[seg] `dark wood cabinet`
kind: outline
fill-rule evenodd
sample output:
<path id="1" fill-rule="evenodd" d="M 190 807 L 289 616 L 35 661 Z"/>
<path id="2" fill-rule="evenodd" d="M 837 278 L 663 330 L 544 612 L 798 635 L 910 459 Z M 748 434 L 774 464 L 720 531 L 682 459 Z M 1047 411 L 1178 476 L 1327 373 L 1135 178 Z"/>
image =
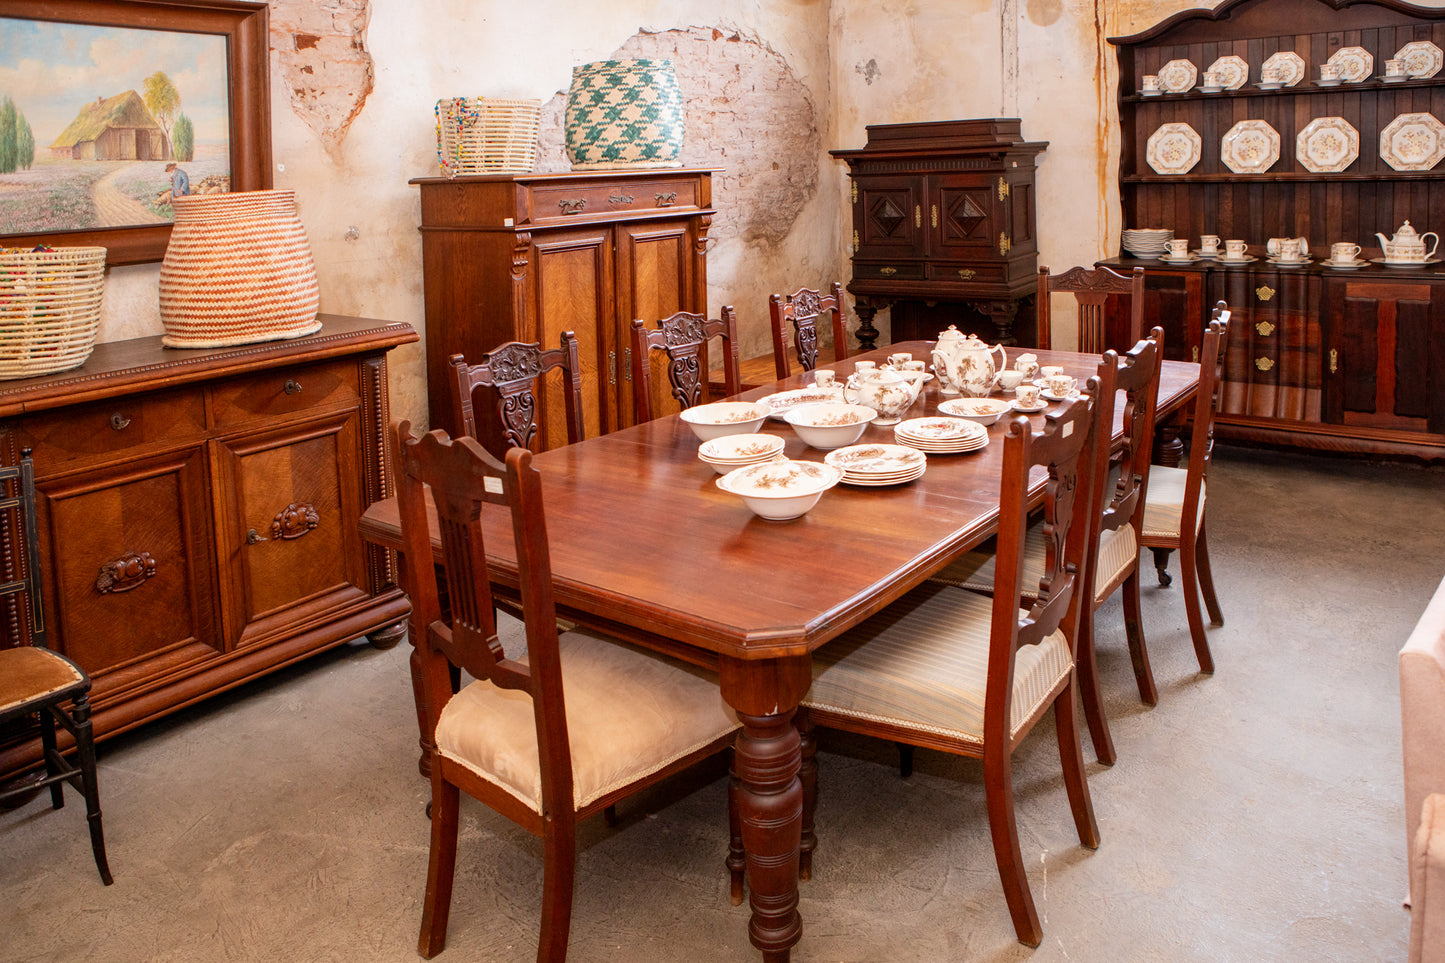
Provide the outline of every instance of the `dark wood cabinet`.
<path id="1" fill-rule="evenodd" d="M 453 433 L 446 380 L 449 356 L 459 353 L 473 360 L 507 340 L 534 341 L 555 348 L 562 331 L 573 330 L 578 338 L 584 391 L 584 427 L 589 438 L 633 423 L 629 328 L 634 318 L 655 321 L 681 310 L 707 312 L 705 248 L 711 220 L 711 170 L 680 169 L 415 179 L 420 188 L 430 423 Z M 558 374 L 539 408 L 539 449 L 566 443 Z"/>
<path id="2" fill-rule="evenodd" d="M 92 703 L 97 736 L 111 735 L 319 650 L 398 623 L 408 611 L 387 555 L 361 542 L 356 525 L 365 507 L 389 494 L 390 482 L 383 455 L 388 411 L 386 351 L 418 337 L 408 325 L 322 315 L 323 330 L 307 338 L 204 351 L 167 350 L 154 338 L 100 345 L 85 365 L 73 371 L 0 385 L 0 457 L 13 464 L 22 449 L 32 448 L 35 466 L 45 609 L 50 627 L 49 646 L 77 661 L 94 679 Z M 0 773 L 35 762 L 37 745 L 19 731 L 0 734 Z M 0 644 L 25 644 L 11 633 Z"/>
<path id="3" fill-rule="evenodd" d="M 869 126 L 865 148 L 830 152 L 848 163 L 852 180 L 852 279 L 848 285 L 862 323 L 857 333 L 863 348 L 872 347 L 878 334 L 872 322 L 878 308 L 890 305 L 893 341 L 932 338 L 943 324 L 964 322 L 963 308 L 992 323 L 996 338 L 1015 344 L 1015 319 L 1021 302 L 1037 289 L 1035 158 L 1048 144 L 1023 140 L 1019 119 L 993 119 Z"/>
<path id="4" fill-rule="evenodd" d="M 1245 240 L 1257 261 L 1238 267 L 1203 262 L 1182 267 L 1124 257 L 1105 262 L 1125 267 L 1145 264 L 1150 319 L 1183 310 L 1184 330 L 1165 350 L 1172 358 L 1196 347 L 1213 302 L 1224 299 L 1233 311 L 1220 435 L 1253 441 L 1434 459 L 1445 458 L 1445 421 L 1430 412 L 1430 398 L 1445 392 L 1445 370 L 1438 360 L 1445 323 L 1440 307 L 1445 276 L 1431 265 L 1339 271 L 1318 264 L 1334 241 L 1358 242 L 1366 259 L 1382 257 L 1375 234 L 1390 235 L 1408 218 L 1420 232 L 1445 230 L 1445 169 L 1396 169 L 1382 155 L 1382 134 L 1403 113 L 1429 113 L 1445 119 L 1445 72 L 1388 84 L 1381 80 L 1385 62 L 1408 43 L 1429 43 L 1445 50 L 1445 11 L 1388 0 L 1229 0 L 1212 10 L 1187 10 L 1138 35 L 1110 39 L 1118 51 L 1121 152 L 1118 180 L 1125 228 L 1166 228 L 1196 244 L 1204 233 Z M 1198 88 L 1148 97 L 1141 93 L 1142 77 L 1182 60 L 1202 73 L 1222 57 L 1238 57 L 1250 67 L 1245 85 L 1208 94 Z M 1279 136 L 1279 158 L 1260 173 L 1235 172 L 1226 161 L 1224 139 L 1236 122 L 1263 121 Z M 1298 135 L 1320 118 L 1340 118 L 1358 134 L 1358 156 L 1346 164 L 1307 164 L 1298 156 Z M 1162 173 L 1149 161 L 1149 142 L 1165 124 L 1185 124 L 1199 139 L 1198 159 L 1184 173 Z M 1319 85 L 1319 66 L 1347 47 L 1361 47 L 1373 57 L 1374 69 L 1361 82 Z M 1265 259 L 1268 238 L 1305 236 L 1317 263 L 1307 268 L 1279 268 Z M 1289 87 L 1261 89 L 1261 66 L 1272 57 L 1291 53 L 1303 64 L 1303 78 Z M 1203 303 L 1177 297 L 1180 278 L 1194 276 Z"/>

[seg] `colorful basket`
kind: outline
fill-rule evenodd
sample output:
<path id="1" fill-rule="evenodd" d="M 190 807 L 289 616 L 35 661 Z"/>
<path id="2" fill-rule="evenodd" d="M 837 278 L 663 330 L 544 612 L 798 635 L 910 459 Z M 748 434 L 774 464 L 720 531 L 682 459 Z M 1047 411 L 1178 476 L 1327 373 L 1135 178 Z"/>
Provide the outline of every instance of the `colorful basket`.
<path id="1" fill-rule="evenodd" d="M 106 251 L 104 247 L 73 247 L 50 250 L 0 249 L 0 379 L 9 380 L 33 377 L 74 368 L 84 363 L 93 351 L 100 318 Z"/>
<path id="2" fill-rule="evenodd" d="M 566 147 L 573 169 L 621 169 L 678 167 L 683 141 L 683 109 L 681 92 L 671 60 L 621 60 L 590 63 L 574 68 L 566 108 Z"/>
<path id="3" fill-rule="evenodd" d="M 510 100 L 475 97 L 438 100 L 436 105 L 437 155 L 442 174 L 450 178 L 462 174 L 506 174 L 531 172 L 535 167 L 541 107 L 540 100 Z"/>

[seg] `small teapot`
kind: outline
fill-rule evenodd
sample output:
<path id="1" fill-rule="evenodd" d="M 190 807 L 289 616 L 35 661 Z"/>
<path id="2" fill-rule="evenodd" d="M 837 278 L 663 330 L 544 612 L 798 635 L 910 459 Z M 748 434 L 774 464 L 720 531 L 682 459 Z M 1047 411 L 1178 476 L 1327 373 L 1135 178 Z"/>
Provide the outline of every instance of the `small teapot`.
<path id="1" fill-rule="evenodd" d="M 1433 232 L 1428 232 L 1423 235 L 1418 234 L 1407 219 L 1392 238 L 1388 239 L 1381 233 L 1377 232 L 1375 236 L 1380 240 L 1385 259 L 1392 262 L 1423 263 L 1434 256 L 1439 244 L 1439 235 Z M 1425 248 L 1424 237 L 1435 237 L 1435 243 L 1427 252 Z"/>
<path id="2" fill-rule="evenodd" d="M 939 379 L 942 393 L 946 395 L 961 394 L 971 397 L 985 397 L 993 390 L 996 372 L 1007 365 L 1006 351 L 999 343 L 990 348 L 973 334 L 965 337 L 951 324 L 946 331 L 940 333 L 932 353 L 935 371 Z M 995 367 L 993 355 L 997 352 L 1000 362 Z"/>
<path id="3" fill-rule="evenodd" d="M 922 379 L 910 379 L 892 368 L 856 370 L 842 387 L 845 401 L 874 409 L 878 415 L 871 424 L 884 426 L 899 423 L 902 415 L 916 400 L 923 383 Z"/>

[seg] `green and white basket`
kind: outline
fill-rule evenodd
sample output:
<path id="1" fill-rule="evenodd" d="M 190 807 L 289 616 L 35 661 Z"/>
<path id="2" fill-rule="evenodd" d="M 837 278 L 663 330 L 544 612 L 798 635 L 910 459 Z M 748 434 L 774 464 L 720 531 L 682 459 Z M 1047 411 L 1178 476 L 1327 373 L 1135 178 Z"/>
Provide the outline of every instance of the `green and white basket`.
<path id="1" fill-rule="evenodd" d="M 679 167 L 683 136 L 683 107 L 681 93 L 671 60 L 617 60 L 585 64 L 574 68 L 566 109 L 566 147 L 573 169 L 623 169 Z"/>

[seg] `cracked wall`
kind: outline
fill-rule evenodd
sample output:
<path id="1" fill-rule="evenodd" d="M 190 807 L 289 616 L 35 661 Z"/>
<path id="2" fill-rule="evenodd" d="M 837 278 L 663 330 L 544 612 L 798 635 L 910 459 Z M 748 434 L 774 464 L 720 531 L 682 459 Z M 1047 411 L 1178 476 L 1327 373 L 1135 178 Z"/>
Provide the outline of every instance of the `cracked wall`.
<path id="1" fill-rule="evenodd" d="M 374 63 L 366 44 L 366 32 L 371 13 L 370 0 L 271 0 L 270 20 L 271 42 L 291 109 L 317 134 L 326 150 L 335 158 L 350 126 L 361 111 L 374 87 Z"/>

